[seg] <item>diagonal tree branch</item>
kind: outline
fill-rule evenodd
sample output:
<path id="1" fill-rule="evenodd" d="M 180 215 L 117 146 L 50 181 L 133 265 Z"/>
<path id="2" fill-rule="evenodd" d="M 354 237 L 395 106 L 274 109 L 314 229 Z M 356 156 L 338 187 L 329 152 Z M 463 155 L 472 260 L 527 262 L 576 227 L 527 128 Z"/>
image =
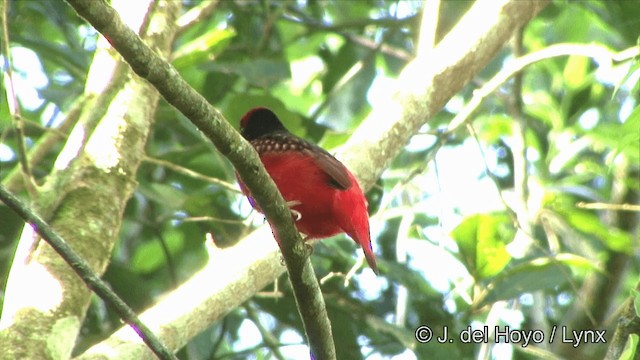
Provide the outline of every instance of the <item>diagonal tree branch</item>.
<path id="1" fill-rule="evenodd" d="M 395 157 L 413 134 L 434 114 L 479 71 L 486 65 L 505 42 L 510 38 L 510 34 L 525 23 L 546 5 L 546 1 L 520 1 L 512 0 L 474 6 L 460 23 L 430 54 L 428 59 L 416 59 L 398 82 L 399 89 L 412 87 L 413 92 L 401 91 L 395 99 L 406 106 L 404 113 L 392 118 L 386 118 L 387 110 L 384 106 L 376 107 L 368 120 L 363 123 L 356 132 L 362 135 L 358 138 L 352 138 L 343 149 L 342 157 L 367 190 L 391 160 Z M 246 254 L 265 251 L 257 259 L 241 257 L 243 263 L 238 265 L 246 274 L 234 274 L 228 278 L 222 279 L 218 276 L 225 265 L 215 260 L 225 258 L 222 254 L 212 255 L 210 264 L 195 276 L 142 315 L 142 320 L 157 318 L 158 324 L 147 323 L 153 328 L 161 330 L 158 335 L 169 342 L 175 333 L 162 330 L 177 324 L 189 324 L 189 327 L 180 327 L 182 336 L 175 348 L 183 346 L 187 340 L 207 328 L 211 323 L 242 303 L 245 299 L 263 288 L 266 280 L 255 281 L 257 274 L 264 274 L 271 279 L 267 284 L 282 273 L 281 267 L 272 268 L 272 261 L 277 258 L 275 242 L 266 247 L 260 236 L 252 234 L 232 248 L 222 251 L 235 251 Z M 124 328 L 103 343 L 97 345 L 80 358 L 85 359 L 93 358 L 89 354 L 104 354 L 107 349 L 121 354 L 133 353 L 140 359 L 149 359 L 148 352 L 144 353 L 144 344 L 137 346 L 123 340 L 132 337 L 124 334 L 131 331 Z M 159 314 L 166 314 L 178 299 L 192 299 L 194 289 L 198 289 L 205 279 L 217 279 L 214 289 L 206 288 L 210 295 L 194 299 L 194 310 L 181 314 L 179 319 L 168 317 L 158 319 Z M 483 28 L 470 35 L 465 27 L 473 20 L 483 19 L 478 23 L 486 23 Z M 234 303 L 217 294 L 231 291 L 238 295 L 238 289 L 242 289 L 241 296 L 234 297 Z M 372 136 L 371 129 L 381 126 L 395 131 Z M 428 75 L 419 75 L 420 82 L 413 82 L 410 74 L 415 73 L 415 68 Z M 464 44 L 453 54 L 448 54 L 450 47 L 457 42 Z M 420 101 L 416 94 L 433 92 Z M 471 24 L 472 28 L 478 28 L 477 24 Z"/>
<path id="2" fill-rule="evenodd" d="M 189 280 L 167 295 L 157 304 L 142 313 L 139 318 L 152 329 L 165 343 L 169 348 L 176 350 L 185 346 L 188 341 L 209 327 L 213 323 L 250 298 L 258 291 L 266 287 L 284 272 L 284 267 L 280 264 L 278 248 L 276 241 L 265 241 L 270 235 L 268 227 L 264 226 L 258 229 L 232 247 L 223 249 L 215 248 L 212 240 L 207 240 L 209 259 L 207 265 L 192 276 Z M 114 358 L 148 360 L 154 359 L 153 355 L 130 327 L 122 327 L 106 340 L 93 346 L 75 360 L 98 360 L 108 356 Z"/>
<path id="3" fill-rule="evenodd" d="M 230 160 L 260 206 L 273 230 L 281 241 L 282 245 L 281 250 L 285 259 L 297 304 L 312 352 L 318 359 L 335 359 L 335 350 L 330 325 L 322 295 L 305 246 L 295 227 L 288 207 L 271 179 L 260 162 L 256 152 L 224 118 L 221 114 L 184 80 L 171 65 L 149 48 L 120 18 L 117 12 L 104 1 L 84 0 L 66 0 L 70 5 L 98 31 L 103 34 L 128 63 L 136 74 L 150 82 L 166 100 L 183 114 L 209 138 L 220 152 Z"/>
<path id="4" fill-rule="evenodd" d="M 375 182 L 383 171 L 402 150 L 412 136 L 433 116 L 445 105 L 447 101 L 484 68 L 495 55 L 511 37 L 514 31 L 525 24 L 547 5 L 549 1 L 500 0 L 475 3 L 450 32 L 425 56 L 418 55 L 402 72 L 397 82 L 395 91 L 389 91 L 388 101 L 374 104 L 373 111 L 357 129 L 344 147 L 350 151 L 343 156 L 345 164 L 358 175 L 362 185 L 367 188 Z M 359 162 L 357 158 L 368 158 L 369 162 Z"/>
<path id="5" fill-rule="evenodd" d="M 158 94 L 149 84 L 134 76 L 113 50 L 104 45 L 106 41 L 99 41 L 85 86 L 85 94 L 92 94 L 82 107 L 80 118 L 67 140 L 43 186 L 39 187 L 33 206 L 65 240 L 70 247 L 83 258 L 96 273 L 104 272 L 117 237 L 125 207 L 135 188 L 134 177 L 144 153 L 144 147 L 159 98 Z M 0 359 L 68 359 L 76 342 L 79 331 L 91 299 L 91 292 L 66 261 L 45 241 L 41 241 L 31 226 L 25 225 L 19 240 L 7 282 L 0 323 Z M 131 20 L 147 18 L 153 33 L 144 31 L 144 35 L 159 53 L 167 54 L 173 39 L 175 18 L 180 4 L 173 1 L 160 1 L 161 6 L 150 8 L 140 1 L 135 9 L 129 4 L 127 8 Z M 113 2 L 122 5 L 127 5 L 125 1 Z"/>
<path id="6" fill-rule="evenodd" d="M 158 338 L 144 323 L 140 321 L 135 312 L 119 297 L 109 287 L 91 268 L 88 263 L 73 250 L 39 215 L 34 213 L 30 208 L 7 190 L 4 186 L 0 184 L 0 199 L 23 219 L 34 227 L 35 231 L 40 234 L 80 277 L 88 287 L 104 300 L 133 329 L 160 359 L 176 359 L 172 352 L 168 350 Z"/>

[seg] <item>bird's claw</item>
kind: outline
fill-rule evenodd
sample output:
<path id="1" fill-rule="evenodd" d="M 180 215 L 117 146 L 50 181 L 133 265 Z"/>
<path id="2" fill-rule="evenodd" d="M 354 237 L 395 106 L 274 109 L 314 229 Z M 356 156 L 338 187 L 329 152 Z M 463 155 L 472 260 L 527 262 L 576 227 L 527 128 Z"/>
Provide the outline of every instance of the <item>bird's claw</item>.
<path id="1" fill-rule="evenodd" d="M 307 255 L 310 256 L 313 254 L 314 250 L 314 248 L 309 244 L 305 242 L 304 244 L 307 252 Z"/>
<path id="2" fill-rule="evenodd" d="M 290 201 L 286 203 L 289 208 L 290 208 L 290 212 L 291 212 L 296 222 L 301 220 L 302 218 L 302 213 L 292 208 L 294 206 L 300 205 L 303 204 L 299 201 L 295 200 L 294 201 Z"/>
<path id="3" fill-rule="evenodd" d="M 300 212 L 296 210 L 290 209 L 290 211 L 292 214 L 294 218 L 294 221 L 300 221 L 302 218 L 302 214 Z"/>

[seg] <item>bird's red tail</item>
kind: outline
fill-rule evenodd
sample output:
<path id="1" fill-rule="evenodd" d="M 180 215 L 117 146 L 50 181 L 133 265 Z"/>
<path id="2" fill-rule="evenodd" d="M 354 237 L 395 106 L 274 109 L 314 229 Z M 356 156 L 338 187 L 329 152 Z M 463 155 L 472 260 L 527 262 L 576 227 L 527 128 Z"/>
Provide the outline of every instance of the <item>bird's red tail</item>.
<path id="1" fill-rule="evenodd" d="M 368 264 L 375 273 L 379 274 L 371 242 L 369 222 L 366 199 L 354 176 L 349 173 L 353 186 L 340 194 L 336 200 L 341 203 L 337 208 L 342 210 L 343 214 L 337 218 L 342 220 L 340 226 L 357 244 L 361 246 Z"/>
<path id="2" fill-rule="evenodd" d="M 366 259 L 368 264 L 377 276 L 379 273 L 376 262 L 375 256 L 373 253 L 370 235 L 368 218 L 367 216 L 364 223 L 360 222 L 361 226 L 357 226 L 354 234 L 348 233 L 349 236 L 353 238 L 355 242 L 359 244 L 362 248 Z"/>

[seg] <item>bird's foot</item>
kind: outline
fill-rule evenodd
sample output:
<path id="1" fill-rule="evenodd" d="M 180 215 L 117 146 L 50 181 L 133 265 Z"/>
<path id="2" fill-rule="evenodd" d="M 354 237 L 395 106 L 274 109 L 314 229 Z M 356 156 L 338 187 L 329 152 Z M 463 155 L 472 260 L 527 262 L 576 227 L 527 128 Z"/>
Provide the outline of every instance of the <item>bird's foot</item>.
<path id="1" fill-rule="evenodd" d="M 295 222 L 300 221 L 302 219 L 302 215 L 299 211 L 292 209 L 290 209 L 291 214 L 292 213 Z"/>
<path id="2" fill-rule="evenodd" d="M 290 211 L 294 218 L 294 221 L 300 221 L 302 218 L 302 213 L 292 208 L 294 206 L 300 205 L 303 204 L 299 201 L 295 200 L 294 201 L 290 201 L 286 203 L 287 205 L 290 209 Z"/>
<path id="3" fill-rule="evenodd" d="M 304 244 L 306 249 L 307 255 L 308 256 L 310 257 L 313 253 L 314 252 L 314 248 L 309 244 L 305 242 L 305 244 Z"/>
<path id="4" fill-rule="evenodd" d="M 314 250 L 314 247 L 311 245 L 315 244 L 315 241 L 311 241 L 309 240 L 314 240 L 308 235 L 304 235 L 303 237 L 303 241 L 305 248 L 307 256 L 309 256 L 309 257 L 313 254 Z"/>

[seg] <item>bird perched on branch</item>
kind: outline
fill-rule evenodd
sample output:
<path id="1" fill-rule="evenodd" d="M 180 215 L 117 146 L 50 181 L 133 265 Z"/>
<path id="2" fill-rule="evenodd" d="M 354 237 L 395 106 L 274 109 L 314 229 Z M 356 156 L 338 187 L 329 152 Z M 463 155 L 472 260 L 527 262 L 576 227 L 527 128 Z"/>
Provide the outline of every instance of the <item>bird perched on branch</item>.
<path id="1" fill-rule="evenodd" d="M 290 133 L 274 113 L 267 108 L 259 107 L 251 110 L 244 115 L 240 122 L 241 134 L 256 150 L 266 170 L 291 208 L 296 219 L 295 223 L 298 231 L 306 235 L 306 240 L 327 238 L 344 232 L 362 247 L 367 261 L 372 270 L 378 274 L 375 258 L 372 250 L 366 199 L 355 177 L 340 161 L 320 147 Z M 262 212 L 243 182 L 239 179 L 240 187 L 255 209 Z"/>

